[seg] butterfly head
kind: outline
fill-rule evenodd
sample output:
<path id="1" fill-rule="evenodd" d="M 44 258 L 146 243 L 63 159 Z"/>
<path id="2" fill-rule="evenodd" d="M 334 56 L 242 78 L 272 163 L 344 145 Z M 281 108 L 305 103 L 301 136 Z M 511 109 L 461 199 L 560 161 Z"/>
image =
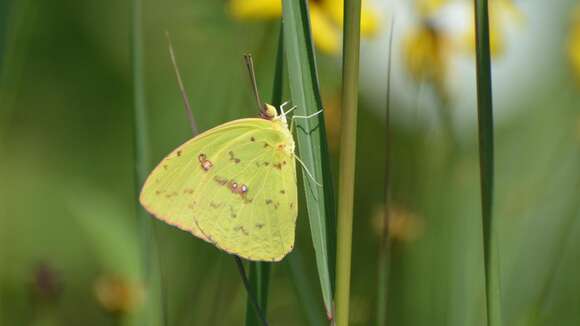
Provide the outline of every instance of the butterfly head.
<path id="1" fill-rule="evenodd" d="M 269 120 L 275 120 L 278 116 L 277 112 L 275 107 L 271 105 L 266 103 L 260 112 L 260 116 L 264 119 Z"/>

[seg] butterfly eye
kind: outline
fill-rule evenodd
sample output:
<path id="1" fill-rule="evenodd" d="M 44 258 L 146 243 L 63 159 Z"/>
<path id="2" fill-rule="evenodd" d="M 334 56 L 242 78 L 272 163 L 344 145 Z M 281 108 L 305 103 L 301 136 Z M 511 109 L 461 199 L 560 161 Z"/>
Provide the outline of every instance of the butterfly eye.
<path id="1" fill-rule="evenodd" d="M 242 193 L 246 193 L 248 190 L 248 188 L 245 184 L 241 186 L 241 191 Z"/>

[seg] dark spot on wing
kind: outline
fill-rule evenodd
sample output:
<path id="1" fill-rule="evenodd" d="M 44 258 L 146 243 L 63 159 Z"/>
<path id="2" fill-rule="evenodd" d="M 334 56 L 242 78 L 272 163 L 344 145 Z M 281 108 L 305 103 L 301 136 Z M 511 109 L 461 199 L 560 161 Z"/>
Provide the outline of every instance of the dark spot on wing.
<path id="1" fill-rule="evenodd" d="M 262 229 L 264 226 L 264 224 L 257 224 L 254 226 L 258 229 Z"/>
<path id="2" fill-rule="evenodd" d="M 169 193 L 164 196 L 167 198 L 169 198 L 177 196 L 177 192 L 174 191 L 174 192 Z"/>
<path id="3" fill-rule="evenodd" d="M 277 163 L 272 165 L 274 166 L 274 167 L 280 170 L 282 169 L 282 165 L 281 163 Z"/>
<path id="4" fill-rule="evenodd" d="M 182 152 L 182 150 L 178 150 L 176 153 L 178 157 L 181 156 Z"/>
<path id="5" fill-rule="evenodd" d="M 271 204 L 272 202 L 272 200 L 270 199 L 266 199 L 265 202 L 267 205 Z"/>
<path id="6" fill-rule="evenodd" d="M 285 194 L 287 192 L 284 190 L 280 190 L 280 191 L 281 194 Z"/>
<path id="7" fill-rule="evenodd" d="M 235 161 L 233 162 L 237 164 L 240 163 L 240 159 L 235 157 L 235 156 L 233 151 L 229 151 L 230 161 Z"/>
<path id="8" fill-rule="evenodd" d="M 218 184 L 222 185 L 224 185 L 228 182 L 227 179 L 223 178 L 220 177 L 216 175 L 215 177 L 214 175 L 214 182 L 215 180 Z"/>
<path id="9" fill-rule="evenodd" d="M 236 215 L 234 208 L 230 205 L 229 204 L 230 212 L 230 216 L 231 218 L 235 218 L 237 217 L 237 213 Z"/>
<path id="10" fill-rule="evenodd" d="M 234 226 L 234 231 L 241 231 L 244 235 L 248 236 L 249 234 L 247 230 L 242 226 L 236 226 L 235 228 Z"/>
<path id="11" fill-rule="evenodd" d="M 238 191 L 238 183 L 233 180 L 230 180 L 228 183 L 228 187 L 233 193 L 237 193 Z"/>
<path id="12" fill-rule="evenodd" d="M 253 142 L 255 141 L 255 138 L 253 136 L 249 139 Z"/>

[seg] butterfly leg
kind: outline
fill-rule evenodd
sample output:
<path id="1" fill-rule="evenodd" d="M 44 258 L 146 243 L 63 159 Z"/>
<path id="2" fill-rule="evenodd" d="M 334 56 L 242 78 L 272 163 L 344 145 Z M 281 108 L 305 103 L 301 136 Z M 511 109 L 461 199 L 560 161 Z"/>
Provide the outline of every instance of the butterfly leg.
<path id="1" fill-rule="evenodd" d="M 291 132 L 293 131 L 294 121 L 296 119 L 308 119 L 316 116 L 322 113 L 323 109 L 320 110 L 312 114 L 306 116 L 296 115 L 292 116 L 291 121 L 290 128 L 289 128 Z"/>
<path id="2" fill-rule="evenodd" d="M 310 178 L 317 186 L 322 187 L 323 185 L 315 179 L 313 175 L 306 166 L 304 162 L 295 154 L 294 155 L 295 159 L 296 159 L 306 172 L 307 174 Z"/>
<path id="3" fill-rule="evenodd" d="M 285 118 L 288 114 L 289 113 L 293 111 L 293 110 L 297 108 L 298 107 L 294 106 L 287 111 L 285 113 L 284 108 L 289 102 L 287 101 L 280 106 L 280 110 L 281 114 L 280 116 Z"/>
<path id="4" fill-rule="evenodd" d="M 322 184 L 315 179 L 313 175 L 309 170 L 304 163 L 298 156 L 298 155 L 294 154 L 295 159 L 296 159 L 306 172 L 307 174 L 314 183 L 320 187 L 322 187 Z M 293 131 L 294 121 L 296 119 L 308 119 L 316 116 L 320 114 L 323 110 L 322 109 L 312 114 L 305 116 L 296 115 L 292 117 L 290 127 L 290 131 L 292 132 Z"/>
<path id="5" fill-rule="evenodd" d="M 285 115 L 284 108 L 284 107 L 290 102 L 286 101 L 280 105 L 279 108 L 282 115 Z"/>

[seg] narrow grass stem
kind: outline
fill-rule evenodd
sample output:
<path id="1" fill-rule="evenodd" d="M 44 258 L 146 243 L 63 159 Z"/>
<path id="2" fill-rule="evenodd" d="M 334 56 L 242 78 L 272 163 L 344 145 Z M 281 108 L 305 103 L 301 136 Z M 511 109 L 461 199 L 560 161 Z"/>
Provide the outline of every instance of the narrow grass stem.
<path id="1" fill-rule="evenodd" d="M 488 326 L 501 326 L 501 300 L 499 278 L 499 259 L 496 244 L 494 240 L 493 221 L 494 164 L 493 109 L 492 91 L 491 66 L 488 6 L 488 0 L 475 0 L 476 53 L 477 85 L 479 143 L 481 190 L 482 220 L 483 243 L 484 257 L 487 318 Z"/>
<path id="2" fill-rule="evenodd" d="M 384 213 L 381 238 L 379 242 L 378 277 L 377 314 L 377 326 L 385 326 L 387 323 L 387 312 L 390 264 L 390 238 L 389 229 L 391 192 L 390 194 L 391 160 L 391 131 L 390 126 L 391 96 L 392 47 L 395 22 L 395 17 L 391 20 L 388 45 L 387 80 L 386 91 L 385 134 L 385 165 L 384 188 Z"/>
<path id="3" fill-rule="evenodd" d="M 344 7 L 344 32 L 343 57 L 342 114 L 340 144 L 338 212 L 336 286 L 336 322 L 338 326 L 348 326 L 349 318 L 350 284 L 352 239 L 353 208 L 355 173 L 358 88 L 360 33 L 360 24 L 361 4 L 360 0 L 345 0 Z"/>

